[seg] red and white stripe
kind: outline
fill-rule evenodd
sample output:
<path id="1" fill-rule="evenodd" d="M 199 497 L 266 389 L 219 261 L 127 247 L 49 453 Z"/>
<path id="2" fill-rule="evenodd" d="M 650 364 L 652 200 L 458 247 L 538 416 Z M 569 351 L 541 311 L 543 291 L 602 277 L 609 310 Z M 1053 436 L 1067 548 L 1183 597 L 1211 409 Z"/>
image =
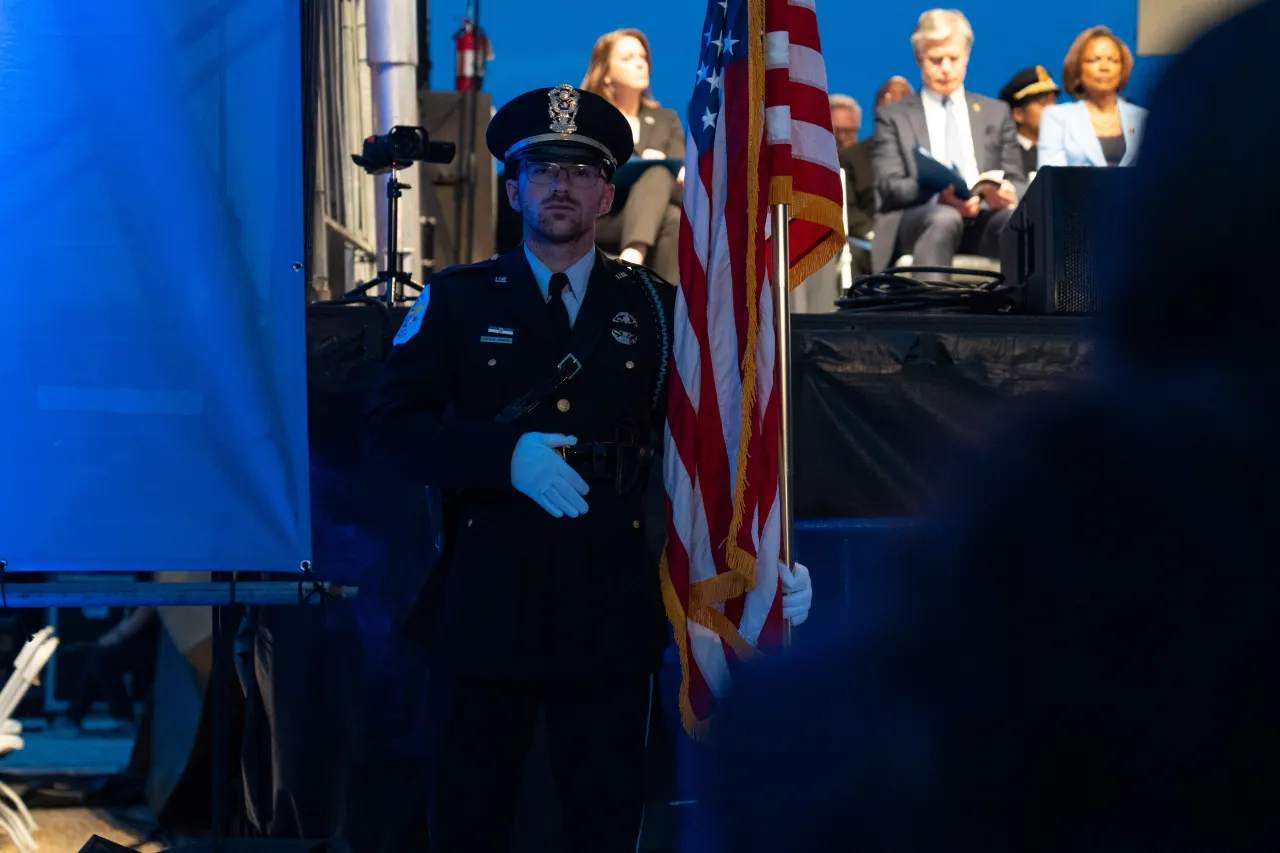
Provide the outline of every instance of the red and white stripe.
<path id="1" fill-rule="evenodd" d="M 755 650 L 777 647 L 783 638 L 780 580 L 779 445 L 780 410 L 775 390 L 777 341 L 770 263 L 768 205 L 789 203 L 795 216 L 817 210 L 824 222 L 793 221 L 790 229 L 792 285 L 833 256 L 843 239 L 839 206 L 843 197 L 826 93 L 826 81 L 812 0 L 748 0 L 751 31 L 767 33 L 763 45 L 750 45 L 747 59 L 723 67 L 721 110 L 710 150 L 699 151 L 696 132 L 688 135 L 685 190 L 681 227 L 681 283 L 676 300 L 664 477 L 668 500 L 668 543 L 663 566 L 664 594 L 685 667 L 680 706 L 687 730 L 697 735 L 723 699 L 736 664 Z M 834 199 L 834 227 L 824 205 Z"/>

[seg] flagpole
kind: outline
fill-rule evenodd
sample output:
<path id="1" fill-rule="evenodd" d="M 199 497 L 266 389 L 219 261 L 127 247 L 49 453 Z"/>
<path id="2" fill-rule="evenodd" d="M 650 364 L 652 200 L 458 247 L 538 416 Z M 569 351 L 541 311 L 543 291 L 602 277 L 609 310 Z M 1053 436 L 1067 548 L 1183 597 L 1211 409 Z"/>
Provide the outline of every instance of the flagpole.
<path id="1" fill-rule="evenodd" d="M 794 518 L 792 496 L 792 418 L 790 284 L 789 221 L 789 204 L 771 205 L 772 269 L 771 280 L 775 292 L 778 380 L 777 389 L 781 416 L 780 421 L 779 507 L 781 519 L 781 558 L 790 569 L 794 569 Z M 791 645 L 791 625 L 788 619 L 784 624 L 784 645 Z"/>

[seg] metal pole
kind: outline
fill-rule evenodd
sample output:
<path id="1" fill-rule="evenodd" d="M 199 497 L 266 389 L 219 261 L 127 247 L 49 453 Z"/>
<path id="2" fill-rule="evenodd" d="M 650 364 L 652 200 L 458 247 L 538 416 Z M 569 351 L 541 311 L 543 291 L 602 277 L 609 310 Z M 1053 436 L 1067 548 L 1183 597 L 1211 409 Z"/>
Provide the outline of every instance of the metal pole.
<path id="1" fill-rule="evenodd" d="M 772 270 L 771 281 L 775 293 L 777 350 L 777 387 L 781 416 L 780 423 L 779 506 L 782 523 L 781 538 L 781 557 L 790 569 L 794 567 L 794 520 L 792 494 L 792 435 L 791 340 L 789 251 L 789 205 L 771 205 Z M 789 646 L 791 628 L 789 620 L 784 627 L 784 640 Z"/>
<path id="2" fill-rule="evenodd" d="M 224 853 L 228 820 L 229 770 L 230 731 L 228 683 L 230 676 L 232 650 L 231 643 L 233 634 L 229 625 L 231 607 L 225 606 L 212 606 L 212 663 L 209 688 L 211 692 L 210 702 L 211 796 L 211 821 L 213 853 Z"/>
<path id="3" fill-rule="evenodd" d="M 402 299 L 401 286 L 397 278 L 400 268 L 398 252 L 398 202 L 402 195 L 395 167 L 388 175 L 386 185 L 387 212 L 388 220 L 386 253 L 387 263 L 384 270 L 388 275 L 383 300 L 389 306 Z"/>
<path id="4" fill-rule="evenodd" d="M 230 583 L 147 582 L 102 580 L 37 583 L 13 582 L 4 584 L 3 595 L 4 605 L 9 608 L 39 608 L 63 606 L 228 606 L 232 600 Z M 256 605 L 283 605 L 316 604 L 321 597 L 348 600 L 357 597 L 358 588 L 301 579 L 297 581 L 236 582 L 235 602 Z"/>
<path id="5" fill-rule="evenodd" d="M 430 47 L 430 21 L 429 0 L 416 0 L 416 11 L 418 28 L 417 39 L 417 49 L 418 65 L 416 75 L 418 90 L 430 89 L 430 73 L 432 65 Z"/>
<path id="6" fill-rule="evenodd" d="M 368 51 L 374 112 L 374 134 L 385 134 L 395 125 L 416 126 L 420 124 L 418 103 L 416 70 L 418 49 L 417 7 L 411 0 L 368 0 L 366 16 Z M 400 212 L 394 250 L 401 256 L 396 259 L 396 269 L 415 269 L 421 256 L 420 200 L 418 195 L 410 194 Z M 394 248 L 386 244 L 387 223 L 386 186 L 378 185 L 378 231 L 379 249 L 385 261 L 382 269 L 391 269 L 391 260 L 386 253 Z M 419 166 L 415 164 L 403 171 L 406 183 L 412 186 L 420 186 Z"/>
<path id="7" fill-rule="evenodd" d="M 476 50 L 475 59 L 476 79 L 471 89 L 466 95 L 470 103 L 465 113 L 467 122 L 464 126 L 462 136 L 466 139 L 463 154 L 463 183 L 461 190 L 466 198 L 466 219 L 458 222 L 459 232 L 465 232 L 464 253 L 459 259 L 460 263 L 473 263 L 477 185 L 476 130 L 479 94 L 484 82 L 487 41 L 482 37 L 480 11 L 481 0 L 473 0 L 472 19 L 476 32 Z"/>

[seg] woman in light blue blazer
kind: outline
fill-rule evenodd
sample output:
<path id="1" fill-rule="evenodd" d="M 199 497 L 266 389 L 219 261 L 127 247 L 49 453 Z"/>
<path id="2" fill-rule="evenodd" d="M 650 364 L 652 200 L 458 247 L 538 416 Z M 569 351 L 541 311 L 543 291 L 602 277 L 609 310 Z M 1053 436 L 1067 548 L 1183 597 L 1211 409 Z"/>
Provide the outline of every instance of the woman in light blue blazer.
<path id="1" fill-rule="evenodd" d="M 1063 75 L 1064 89 L 1079 100 L 1050 107 L 1042 113 L 1038 143 L 1038 166 L 1130 166 L 1137 160 L 1147 111 L 1122 99 L 1119 95 L 1127 85 L 1134 62 L 1130 49 L 1108 28 L 1099 26 L 1086 30 L 1075 40 L 1064 62 Z"/>

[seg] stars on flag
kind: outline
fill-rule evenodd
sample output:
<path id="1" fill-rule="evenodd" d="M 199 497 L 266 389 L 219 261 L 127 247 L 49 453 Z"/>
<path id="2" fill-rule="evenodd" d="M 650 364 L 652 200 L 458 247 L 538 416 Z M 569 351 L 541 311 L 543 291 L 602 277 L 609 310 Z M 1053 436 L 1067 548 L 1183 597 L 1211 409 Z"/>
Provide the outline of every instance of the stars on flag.
<path id="1" fill-rule="evenodd" d="M 746 60 L 747 52 L 744 48 L 747 22 L 746 7 L 740 0 L 713 0 L 709 4 L 705 30 L 702 34 L 703 45 L 695 73 L 694 97 L 689 109 L 688 122 L 695 135 L 704 137 L 709 145 L 724 109 L 723 103 L 727 65 Z M 731 16 L 730 5 L 734 7 Z"/>

